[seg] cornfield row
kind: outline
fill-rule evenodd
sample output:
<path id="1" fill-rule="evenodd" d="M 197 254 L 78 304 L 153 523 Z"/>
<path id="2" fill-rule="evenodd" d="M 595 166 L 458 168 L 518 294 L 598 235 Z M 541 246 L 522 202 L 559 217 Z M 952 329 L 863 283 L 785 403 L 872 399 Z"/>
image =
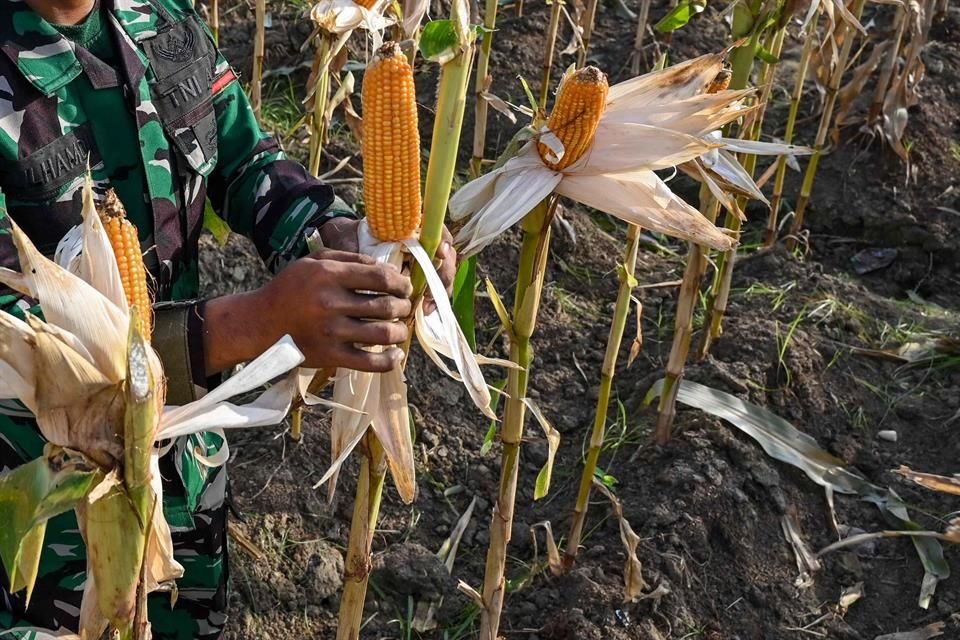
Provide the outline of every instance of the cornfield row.
<path id="1" fill-rule="evenodd" d="M 730 6 L 730 48 L 678 64 L 661 55 L 650 72 L 639 75 L 647 53 L 664 45 L 677 29 L 693 29 L 705 3 L 681 0 L 654 25 L 649 0 L 638 5 L 631 78 L 612 85 L 603 69 L 588 65 L 597 0 L 571 15 L 562 0 L 552 0 L 540 86 L 524 85 L 529 104 L 512 106 L 491 92 L 498 2 L 485 3 L 482 26 L 472 24 L 466 0 L 452 0 L 449 17 L 425 21 L 426 1 L 323 0 L 309 10 L 314 58 L 304 102 L 310 136 L 308 169 L 319 176 L 333 120 L 347 121 L 362 151 L 365 222 L 360 230 L 360 251 L 385 264 L 412 263 L 416 301 L 429 290 L 438 308 L 427 316 L 418 302 L 409 320 L 421 347 L 443 372 L 463 383 L 479 414 L 500 421 L 501 477 L 491 519 L 484 583 L 460 587 L 481 608 L 480 640 L 497 640 L 506 590 L 505 569 L 517 503 L 518 468 L 528 413 L 542 426 L 549 442 L 549 463 L 538 478 L 535 496 L 546 497 L 559 436 L 548 421 L 549 407 L 540 407 L 527 393 L 553 227 L 562 201 L 610 214 L 628 225 L 596 406 L 572 520 L 562 551 L 549 531 L 550 569 L 559 575 L 575 566 L 594 488 L 613 501 L 628 557 L 623 576 L 626 599 L 644 594 L 635 536 L 616 497 L 597 480 L 611 391 L 629 315 L 634 307 L 635 269 L 641 233 L 665 234 L 689 243 L 669 358 L 660 386 L 655 442 L 669 442 L 690 350 L 703 360 L 721 334 L 748 200 L 757 200 L 769 208 L 764 244 L 806 251 L 804 223 L 821 157 L 856 128 L 884 140 L 910 168 L 905 139 L 909 108 L 918 103 L 924 70 L 921 54 L 934 21 L 946 11 L 946 0 L 900 2 L 891 7 L 894 37 L 875 42 L 863 21 L 865 0 L 738 0 Z M 82 637 L 96 638 L 109 626 L 123 638 L 149 638 L 144 598 L 152 591 L 169 588 L 179 574 L 159 505 L 155 442 L 191 431 L 222 427 L 196 418 L 204 407 L 163 410 L 162 370 L 149 344 L 151 330 L 142 259 L 129 248 L 129 227 L 115 201 L 99 213 L 86 193 L 81 252 L 58 264 L 41 257 L 24 235 L 15 230 L 23 274 L 0 273 L 0 281 L 38 296 L 47 318 L 24 323 L 0 314 L 0 340 L 32 345 L 24 353 L 0 352 L 0 363 L 20 372 L 32 367 L 74 371 L 82 381 L 94 375 L 107 391 L 100 406 L 57 400 L 57 411 L 98 412 L 96 421 L 79 416 L 75 424 L 122 432 L 124 445 L 118 450 L 102 432 L 56 433 L 42 392 L 19 379 L 23 402 L 50 428 L 48 448 L 37 462 L 0 478 L 0 489 L 28 487 L 43 500 L 12 515 L 13 535 L 0 536 L 2 558 L 14 588 L 33 589 L 45 519 L 76 508 L 88 543 L 96 588 L 85 594 Z M 323 403 L 318 390 L 332 382 L 331 467 L 323 478 L 332 500 L 340 467 L 352 452 L 360 459 L 337 636 L 341 640 L 360 638 L 377 519 L 387 475 L 406 504 L 415 501 L 417 488 L 406 381 L 402 369 L 383 374 L 302 370 L 295 346 L 287 340 L 250 365 L 207 407 L 276 378 L 269 398 L 253 402 L 277 422 L 293 406 L 295 438 L 300 438 L 302 405 Z M 459 324 L 432 262 L 445 224 L 452 226 L 465 271 L 472 274 L 484 248 L 513 226 L 523 233 L 511 307 L 490 284 L 487 291 L 510 347 L 507 359 L 482 357 L 470 347 L 473 328 Z M 439 66 L 429 160 L 422 169 L 414 65 Z M 797 47 L 800 61 L 784 131 L 763 125 L 781 60 Z M 124 331 L 106 339 L 62 302 L 67 295 L 123 302 L 124 317 L 102 319 Z M 524 121 L 503 155 L 490 158 L 486 135 L 490 107 L 508 119 Z M 258 0 L 250 96 L 255 111 L 261 108 L 266 2 Z M 699 203 L 687 203 L 672 192 L 663 170 L 680 170 L 700 183 Z M 572 23 L 577 65 L 555 71 L 558 33 Z M 797 120 L 811 84 L 820 94 L 817 128 L 803 131 Z M 345 65 L 352 50 L 365 51 L 358 113 L 354 112 L 354 78 Z M 506 369 L 502 401 L 495 403 L 480 366 Z M 469 96 L 474 98 L 475 124 L 469 137 L 461 131 Z M 704 326 L 695 345 L 694 312 L 701 298 L 706 301 Z M 803 168 L 799 192 L 787 192 L 786 171 Z M 119 539 L 134 540 L 119 557 L 105 551 Z M 219 33 L 218 2 L 207 6 L 213 34 Z M 763 175 L 756 177 L 758 156 L 774 157 Z M 471 151 L 469 166 L 457 166 L 462 145 Z M 451 195 L 457 172 L 472 179 Z M 70 292 L 53 290 L 54 282 L 69 282 Z M 63 335 L 76 334 L 85 352 Z"/>

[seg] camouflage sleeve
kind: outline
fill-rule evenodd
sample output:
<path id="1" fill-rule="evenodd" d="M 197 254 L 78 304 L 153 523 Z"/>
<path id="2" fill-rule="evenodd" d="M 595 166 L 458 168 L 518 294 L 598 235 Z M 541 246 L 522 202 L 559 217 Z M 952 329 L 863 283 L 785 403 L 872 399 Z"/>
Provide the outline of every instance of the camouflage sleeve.
<path id="1" fill-rule="evenodd" d="M 218 131 L 218 164 L 210 181 L 209 195 L 214 208 L 228 223 L 232 229 L 251 238 L 264 261 L 274 273 L 291 261 L 306 254 L 305 235 L 308 229 L 318 227 L 327 220 L 339 216 L 353 216 L 352 211 L 334 195 L 332 188 L 309 175 L 301 164 L 287 158 L 274 138 L 261 130 L 235 73 L 221 56 L 215 74 L 214 89 Z"/>
<path id="2" fill-rule="evenodd" d="M 20 271 L 18 255 L 10 234 L 10 225 L 7 217 L 5 195 L 0 191 L 0 268 L 7 268 L 16 271 Z M 31 312 L 39 316 L 39 308 L 33 301 L 1 284 L 0 287 L 0 312 L 10 313 L 22 319 L 26 318 L 25 314 Z"/>

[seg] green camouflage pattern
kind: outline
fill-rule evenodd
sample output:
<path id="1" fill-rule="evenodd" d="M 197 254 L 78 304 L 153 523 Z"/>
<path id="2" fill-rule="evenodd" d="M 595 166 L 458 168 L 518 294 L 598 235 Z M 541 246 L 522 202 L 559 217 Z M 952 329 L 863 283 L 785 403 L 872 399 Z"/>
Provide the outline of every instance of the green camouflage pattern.
<path id="1" fill-rule="evenodd" d="M 88 160 L 98 199 L 113 187 L 137 227 L 157 301 L 193 299 L 198 294 L 198 243 L 206 200 L 233 230 L 251 238 L 268 267 L 276 271 L 306 252 L 304 233 L 332 216 L 350 214 L 334 203 L 332 190 L 309 176 L 301 165 L 286 158 L 274 139 L 261 131 L 235 73 L 221 55 L 188 0 L 100 0 L 106 26 L 98 56 L 68 40 L 20 0 L 0 1 L 0 266 L 19 269 L 6 215 L 14 218 L 41 250 L 51 256 L 61 237 L 80 220 L 80 189 Z M 193 452 L 212 454 L 224 443 L 210 433 L 179 439 L 161 462 L 165 511 L 172 530 L 176 558 L 186 569 L 174 604 L 169 594 L 154 594 L 150 600 L 150 617 L 157 640 L 219 638 L 226 620 L 227 547 L 226 542 L 226 471 L 199 464 Z M 72 512 L 49 521 L 39 580 L 28 610 L 21 594 L 9 594 L 7 577 L 0 568 L 0 637 L 42 639 L 61 629 L 76 631 L 85 575 L 84 547 Z M 29 412 L 16 402 L 0 402 L 0 474 L 40 455 L 44 442 Z M 21 315 L 37 311 L 32 301 L 0 287 L 0 311 Z"/>

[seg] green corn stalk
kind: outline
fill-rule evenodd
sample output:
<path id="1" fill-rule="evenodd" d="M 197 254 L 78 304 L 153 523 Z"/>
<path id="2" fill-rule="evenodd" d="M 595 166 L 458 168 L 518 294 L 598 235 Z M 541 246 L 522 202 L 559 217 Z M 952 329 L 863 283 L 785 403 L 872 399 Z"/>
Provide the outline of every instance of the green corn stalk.
<path id="1" fill-rule="evenodd" d="M 419 241 L 429 256 L 435 255 L 442 239 L 443 226 L 455 170 L 469 79 L 473 57 L 473 32 L 458 26 L 456 36 L 457 53 L 441 67 L 437 104 L 424 195 L 424 216 Z M 363 618 L 363 608 L 372 561 L 372 541 L 380 507 L 386 464 L 383 447 L 372 431 L 365 436 L 353 516 L 345 565 L 346 578 L 340 607 L 337 640 L 358 640 Z M 415 299 L 421 296 L 426 284 L 422 271 L 415 269 L 412 276 Z M 456 25 L 466 24 L 460 22 L 467 10 L 463 2 L 453 2 L 451 21 Z M 409 352 L 409 340 L 403 349 Z"/>
<path id="2" fill-rule="evenodd" d="M 530 341 L 534 331 L 542 292 L 550 240 L 550 224 L 556 204 L 556 198 L 551 196 L 534 208 L 522 222 L 523 236 L 514 302 L 510 357 L 520 368 L 509 370 L 505 411 L 500 438 L 502 447 L 500 484 L 491 522 L 489 546 L 486 561 L 482 599 L 480 640 L 497 640 L 506 587 L 505 575 L 506 552 L 511 536 L 515 505 L 520 450 L 526 411 L 525 399 L 533 353 Z"/>
<path id="3" fill-rule="evenodd" d="M 732 34 L 735 39 L 748 37 L 747 42 L 734 50 L 731 56 L 732 75 L 729 88 L 735 90 L 747 88 L 753 68 L 753 62 L 761 48 L 761 40 L 769 45 L 782 40 L 778 33 L 782 28 L 774 30 L 780 7 L 776 8 L 773 14 L 762 13 L 763 4 L 758 0 L 753 2 L 736 4 L 733 15 Z M 736 247 L 719 255 L 717 263 L 717 270 L 708 299 L 707 323 L 699 349 L 699 358 L 704 358 L 722 331 L 722 320 L 725 314 L 736 256 Z M 762 112 L 757 114 L 752 126 L 743 127 L 740 134 L 745 139 L 756 139 L 762 127 Z M 725 226 L 739 239 L 741 220 L 737 215 L 728 214 Z M 756 160 L 755 155 L 747 154 L 740 160 L 748 174 L 752 175 Z M 768 63 L 767 72 L 772 74 L 774 65 Z M 741 198 L 741 209 L 745 200 Z"/>
<path id="4" fill-rule="evenodd" d="M 569 570 L 576 561 L 597 465 L 603 444 L 608 410 L 617 360 L 629 312 L 632 292 L 636 285 L 635 272 L 641 229 L 636 225 L 628 225 L 627 242 L 623 257 L 623 261 L 618 270 L 619 288 L 602 366 L 599 393 L 595 411 L 595 418 L 586 459 L 582 474 L 572 522 L 566 544 L 563 561 L 565 569 Z"/>

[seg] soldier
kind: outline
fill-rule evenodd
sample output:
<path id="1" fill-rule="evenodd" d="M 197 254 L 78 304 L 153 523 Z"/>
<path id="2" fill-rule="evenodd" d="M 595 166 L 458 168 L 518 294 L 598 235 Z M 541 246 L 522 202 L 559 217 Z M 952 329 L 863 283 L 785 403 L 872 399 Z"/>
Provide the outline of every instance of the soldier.
<path id="1" fill-rule="evenodd" d="M 284 334 L 290 334 L 306 356 L 306 366 L 385 371 L 399 364 L 399 349 L 370 354 L 355 344 L 397 345 L 407 339 L 406 325 L 395 319 L 409 316 L 411 285 L 406 275 L 357 254 L 356 219 L 329 187 L 308 176 L 301 165 L 286 158 L 273 138 L 261 132 L 235 73 L 220 54 L 189 0 L 4 0 L 0 10 L 0 266 L 19 267 L 5 215 L 14 218 L 42 252 L 52 253 L 61 237 L 79 221 L 81 186 L 88 162 L 98 194 L 114 188 L 139 230 L 156 295 L 154 344 L 164 361 L 170 404 L 187 403 L 216 381 L 217 373 L 256 356 Z M 226 621 L 226 472 L 198 466 L 194 450 L 215 450 L 221 444 L 216 436 L 203 434 L 181 439 L 161 461 L 165 513 L 173 531 L 176 559 L 186 568 L 174 606 L 168 594 L 155 594 L 148 605 L 155 639 L 220 638 Z M 9 594 L 9 582 L 0 567 L 0 636 L 13 639 L 54 637 L 58 630 L 76 631 L 85 574 L 84 548 L 72 511 L 49 521 L 39 578 L 28 610 L 21 594 Z M 232 229 L 249 237 L 276 278 L 257 291 L 206 300 L 198 300 L 198 241 L 207 199 Z M 0 473 L 39 456 L 44 443 L 29 413 L 15 403 L 0 403 Z M 32 301 L 0 288 L 0 311 L 22 316 L 33 311 Z M 441 248 L 441 276 L 450 283 L 457 258 L 448 240 Z M 328 249 L 308 257 L 304 238 L 316 228 Z"/>

